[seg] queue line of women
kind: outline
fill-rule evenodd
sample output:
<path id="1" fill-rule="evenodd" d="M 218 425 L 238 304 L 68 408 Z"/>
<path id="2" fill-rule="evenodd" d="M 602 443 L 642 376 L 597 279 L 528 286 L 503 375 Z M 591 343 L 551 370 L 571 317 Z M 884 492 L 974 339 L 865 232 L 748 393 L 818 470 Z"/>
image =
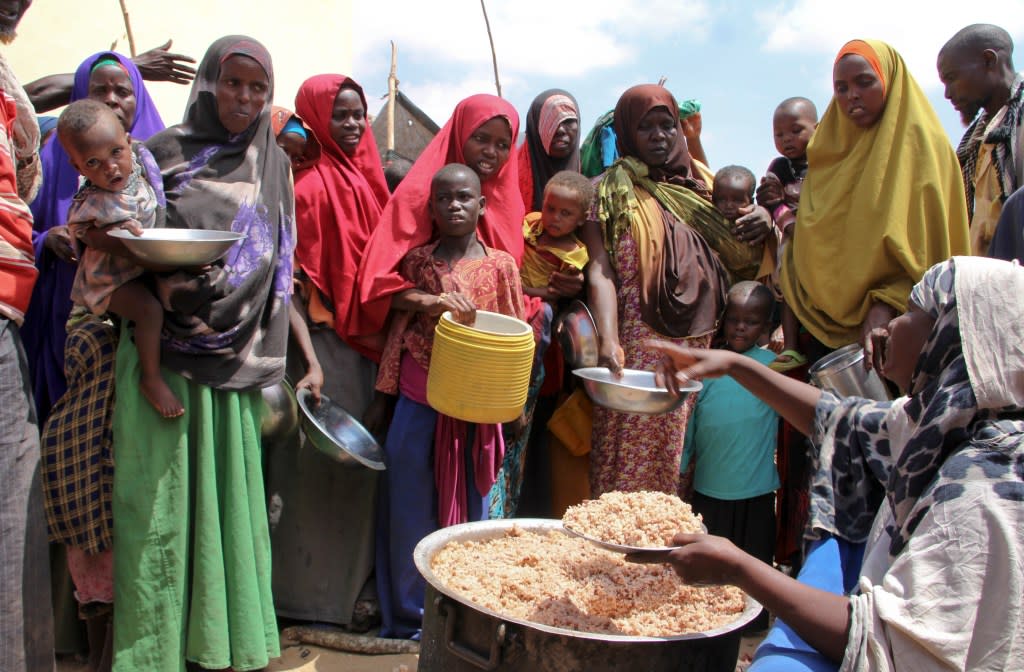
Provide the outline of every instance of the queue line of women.
<path id="1" fill-rule="evenodd" d="M 302 85 L 295 108 L 322 148 L 319 162 L 295 176 L 294 197 L 287 156 L 277 148 L 270 117 L 274 78 L 269 53 L 253 39 L 233 35 L 213 43 L 200 66 L 184 122 L 148 140 L 167 192 L 168 227 L 240 230 L 249 234 L 239 251 L 211 268 L 178 272 L 160 279 L 166 314 L 164 376 L 187 410 L 181 419 L 165 419 L 137 393 L 138 357 L 126 324 L 117 343 L 117 400 L 110 434 L 95 440 L 99 450 L 118 450 L 113 490 L 114 574 L 106 596 L 114 599 L 116 621 L 112 645 L 114 669 L 182 669 L 186 661 L 206 669 L 259 669 L 279 653 L 274 607 L 287 605 L 299 547 L 318 537 L 351 540 L 342 553 L 328 544 L 316 550 L 322 563 L 312 579 L 339 571 L 323 585 L 311 581 L 306 594 L 321 593 L 322 613 L 303 595 L 281 610 L 297 619 L 345 621 L 373 566 L 371 505 L 356 509 L 341 530 L 337 523 L 350 491 L 371 502 L 378 484 L 371 474 L 328 476 L 307 447 L 305 457 L 271 458 L 269 489 L 285 502 L 270 543 L 259 439 L 259 390 L 284 376 L 289 319 L 294 333 L 293 379 L 348 406 L 378 432 L 386 426 L 388 399 L 371 391 L 394 297 L 412 286 L 398 270 L 404 254 L 436 236 L 426 208 L 432 177 L 446 163 L 464 163 L 479 177 L 486 206 L 476 231 L 484 246 L 522 257 L 524 203 L 514 153 L 519 117 L 508 103 L 484 94 L 465 99 L 390 199 L 366 119 L 366 100 L 357 84 L 341 76 L 316 76 Z M 596 181 L 598 196 L 581 233 L 593 261 L 586 270 L 589 298 L 602 333 L 601 362 L 611 368 L 651 368 L 662 356 L 645 339 L 670 336 L 690 350 L 708 348 L 731 270 L 694 223 L 711 211 L 707 185 L 694 173 L 672 95 L 660 86 L 629 88 L 616 105 L 614 124 L 623 161 Z M 934 115 L 894 50 L 880 43 L 862 43 L 836 61 L 861 67 L 856 96 L 880 90 L 872 123 L 860 125 L 834 100 L 808 153 L 812 164 L 803 192 L 854 208 L 838 191 L 837 181 L 814 180 L 815 157 L 849 142 L 866 148 L 863 163 L 843 168 L 880 181 L 886 160 L 875 154 L 900 132 L 932 137 Z M 948 209 L 907 208 L 930 215 L 908 224 L 896 212 L 882 213 L 889 247 L 871 266 L 878 276 L 866 279 L 868 295 L 883 298 L 891 313 L 906 308 L 908 291 L 928 267 L 960 252 L 967 233 L 957 182 L 946 180 L 951 155 L 936 144 L 925 188 L 886 184 L 910 200 L 926 193 Z M 595 492 L 616 489 L 676 489 L 686 408 L 645 422 L 604 410 L 596 418 L 593 477 Z M 436 485 L 393 482 L 390 470 L 381 484 L 385 504 L 376 527 L 377 575 L 386 636 L 415 637 L 422 612 L 422 585 L 408 556 L 418 536 L 437 524 L 436 513 L 409 508 L 416 487 L 436 498 Z M 826 232 L 852 233 L 824 215 L 812 226 L 801 208 L 793 241 L 783 256 L 783 291 L 790 302 L 800 299 L 787 285 L 804 279 L 803 261 Z M 760 250 L 770 228 L 770 216 L 758 211 L 738 233 Z M 79 68 L 88 83 L 114 65 L 98 55 Z M 572 296 L 583 290 L 582 278 L 552 278 L 561 295 Z M 624 197 L 645 203 L 656 219 L 616 209 Z M 550 319 L 550 307 L 534 301 L 523 313 L 539 325 Z M 110 507 L 103 503 L 105 535 L 92 549 L 110 550 Z M 425 432 L 418 450 L 441 452 L 433 432 Z M 826 307 L 819 319 L 857 331 Z M 917 166 L 920 156 L 890 155 L 887 161 Z M 537 118 L 548 144 L 565 122 L 546 126 Z M 818 646 L 817 630 L 797 622 L 794 627 Z M 136 100 L 145 95 L 141 80 L 127 77 Z M 859 262 L 830 256 L 827 263 L 855 268 Z M 891 261 L 924 250 L 913 265 Z M 673 355 L 675 362 L 703 361 L 697 354 Z M 437 303 L 456 311 L 459 307 L 442 293 Z M 901 290 L 882 291 L 894 275 Z M 834 658 L 831 639 L 819 647 Z M 688 560 L 674 558 L 685 577 Z M 127 75 L 133 66 L 113 56 Z M 884 175 L 918 175 L 909 168 Z M 75 535 L 60 539 L 71 546 L 80 543 Z M 893 234 L 910 230 L 909 243 Z M 59 232 L 47 246 L 59 250 Z M 488 495 L 506 497 L 507 486 Z"/>

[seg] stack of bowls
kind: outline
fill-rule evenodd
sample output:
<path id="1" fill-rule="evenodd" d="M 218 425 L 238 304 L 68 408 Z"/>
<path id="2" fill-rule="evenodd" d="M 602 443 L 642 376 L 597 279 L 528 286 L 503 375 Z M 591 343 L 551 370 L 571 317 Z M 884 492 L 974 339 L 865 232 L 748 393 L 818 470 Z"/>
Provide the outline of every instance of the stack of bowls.
<path id="1" fill-rule="evenodd" d="M 488 424 L 507 422 L 519 417 L 527 398 L 534 351 L 533 331 L 528 324 L 515 318 L 487 311 L 477 311 L 474 326 L 458 324 L 447 311 L 441 317 L 436 328 L 427 384 L 427 399 L 431 406 L 442 414 L 469 422 Z"/>

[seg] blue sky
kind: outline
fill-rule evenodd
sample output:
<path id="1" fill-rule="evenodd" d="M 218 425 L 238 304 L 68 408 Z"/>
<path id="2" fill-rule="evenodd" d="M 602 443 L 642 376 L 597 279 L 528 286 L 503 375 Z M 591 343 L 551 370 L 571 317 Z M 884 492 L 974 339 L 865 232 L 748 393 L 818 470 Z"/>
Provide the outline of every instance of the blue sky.
<path id="1" fill-rule="evenodd" d="M 772 112 L 779 101 L 794 94 L 811 98 L 823 114 L 831 96 L 831 64 L 838 47 L 851 38 L 885 39 L 902 54 L 955 143 L 964 127 L 943 95 L 934 64 L 939 47 L 960 28 L 971 23 L 996 23 L 1010 32 L 1017 47 L 1015 66 L 1024 71 L 1024 0 L 989 0 L 982 2 L 872 0 L 844 3 L 822 0 L 761 1 L 743 0 L 486 0 L 495 43 L 503 92 L 523 118 L 535 94 L 557 86 L 574 93 L 582 110 L 581 134 L 587 133 L 598 116 L 613 107 L 620 93 L 633 84 L 667 78 L 666 86 L 680 99 L 697 97 L 703 105 L 703 142 L 713 168 L 738 162 L 761 176 L 775 153 L 771 131 Z M 399 88 L 442 126 L 461 97 L 480 92 L 495 93 L 491 56 L 479 0 L 437 0 L 384 5 L 378 2 L 355 2 L 353 76 L 364 86 L 374 114 L 384 102 L 373 99 L 386 94 L 391 40 L 397 43 Z"/>

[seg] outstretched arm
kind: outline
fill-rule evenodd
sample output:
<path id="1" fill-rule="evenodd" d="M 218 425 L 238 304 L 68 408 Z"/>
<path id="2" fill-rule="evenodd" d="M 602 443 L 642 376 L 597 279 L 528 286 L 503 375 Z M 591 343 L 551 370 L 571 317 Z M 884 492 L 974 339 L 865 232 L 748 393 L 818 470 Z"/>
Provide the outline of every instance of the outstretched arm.
<path id="1" fill-rule="evenodd" d="M 740 588 L 785 622 L 809 644 L 831 660 L 842 660 L 847 643 L 850 622 L 849 599 L 802 583 L 789 577 L 741 550 L 726 538 L 703 534 L 679 533 L 673 540 L 673 544 L 682 546 L 669 554 L 667 559 L 676 573 L 688 584 L 732 584 Z M 628 558 L 634 561 L 644 561 L 644 556 L 640 554 Z"/>
<path id="2" fill-rule="evenodd" d="M 648 342 L 648 346 L 664 355 L 656 373 L 658 383 L 677 393 L 679 382 L 692 379 L 711 378 L 729 375 L 772 408 L 804 434 L 810 436 L 813 425 L 816 407 L 822 392 L 817 388 L 774 371 L 750 358 L 725 350 L 701 350 L 682 347 L 670 342 L 653 340 Z"/>
<path id="3" fill-rule="evenodd" d="M 142 53 L 132 59 L 140 71 L 144 79 L 151 81 L 167 81 L 180 84 L 189 84 L 197 71 L 187 63 L 195 63 L 195 59 L 186 55 L 173 53 L 168 51 L 173 41 L 168 40 L 165 44 Z M 73 72 L 46 76 L 28 83 L 24 88 L 37 113 L 41 114 L 65 105 L 69 104 L 74 83 Z"/>

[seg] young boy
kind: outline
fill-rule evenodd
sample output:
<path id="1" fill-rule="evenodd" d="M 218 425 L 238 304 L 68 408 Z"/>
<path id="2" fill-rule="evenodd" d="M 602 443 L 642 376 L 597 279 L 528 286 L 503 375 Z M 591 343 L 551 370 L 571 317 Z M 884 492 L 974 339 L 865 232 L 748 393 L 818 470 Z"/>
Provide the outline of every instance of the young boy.
<path id="1" fill-rule="evenodd" d="M 584 222 L 594 195 L 594 188 L 591 182 L 580 173 L 572 171 L 560 171 L 551 178 L 545 187 L 541 212 L 528 213 L 524 219 L 523 232 L 526 244 L 524 251 L 521 273 L 524 294 L 539 297 L 550 302 L 556 302 L 561 296 L 550 282 L 551 274 L 557 272 L 573 274 L 582 272 L 589 259 L 586 248 L 575 233 Z"/>
<path id="2" fill-rule="evenodd" d="M 773 494 L 780 484 L 774 461 L 779 418 L 774 410 L 745 389 L 730 376 L 705 380 L 688 424 L 681 470 L 685 473 L 691 460 L 695 462 L 692 501 L 694 511 L 701 514 L 709 533 L 726 537 L 745 551 L 771 564 L 776 538 L 776 525 Z M 757 346 L 757 341 L 768 329 L 774 298 L 770 290 L 760 282 L 746 281 L 734 285 L 729 291 L 723 324 L 724 347 L 766 364 L 774 359 L 774 354 Z M 759 631 L 768 627 L 767 612 L 750 625 L 749 631 Z"/>
<path id="3" fill-rule="evenodd" d="M 798 208 L 801 188 L 808 166 L 806 150 L 818 122 L 816 107 L 808 98 L 792 97 L 781 102 L 776 108 L 773 118 L 773 130 L 775 145 L 781 156 L 772 161 L 757 191 L 757 202 L 771 211 L 775 223 L 782 233 L 782 245 L 787 245 L 791 238 Z M 800 352 L 799 341 L 800 326 L 795 314 L 782 302 L 781 317 L 781 327 L 783 335 L 783 350 L 770 366 L 779 371 L 784 371 L 804 365 L 807 358 Z M 779 259 L 783 255 L 780 248 Z"/>
<path id="4" fill-rule="evenodd" d="M 155 224 L 163 209 L 143 167 L 143 161 L 156 168 L 144 145 L 133 142 L 113 112 L 105 105 L 89 98 L 73 102 L 60 116 L 57 129 L 58 139 L 68 155 L 72 165 L 85 179 L 68 212 L 68 226 L 74 240 L 87 243 L 81 252 L 71 298 L 76 304 L 99 316 L 109 311 L 132 321 L 142 372 L 139 388 L 147 400 L 166 418 L 180 417 L 185 411 L 182 405 L 160 374 L 160 336 L 163 324 L 163 309 L 156 297 L 139 278 L 144 271 L 115 239 L 106 236 L 104 230 L 114 227 L 126 229 L 137 235 Z"/>
<path id="5" fill-rule="evenodd" d="M 744 167 L 735 165 L 729 165 L 720 169 L 714 176 L 712 192 L 712 202 L 716 209 L 733 225 L 742 214 L 739 209 L 749 206 L 753 203 L 756 184 L 756 178 L 750 170 Z"/>
<path id="6" fill-rule="evenodd" d="M 378 372 L 377 391 L 399 397 L 383 447 L 389 464 L 381 486 L 376 575 L 382 614 L 381 636 L 406 638 L 418 635 L 423 607 L 423 582 L 413 563 L 413 550 L 420 539 L 437 529 L 458 522 L 483 520 L 488 515 L 488 497 L 502 453 L 501 426 L 462 422 L 436 412 L 426 401 L 426 384 L 437 322 L 443 312 L 450 311 L 454 320 L 472 325 L 477 309 L 524 318 L 523 298 L 516 261 L 506 252 L 484 246 L 477 234 L 477 224 L 486 206 L 477 174 L 465 164 L 447 164 L 434 175 L 428 205 L 439 238 L 406 254 L 400 265 L 400 273 L 411 286 L 393 297 L 391 325 Z"/>

